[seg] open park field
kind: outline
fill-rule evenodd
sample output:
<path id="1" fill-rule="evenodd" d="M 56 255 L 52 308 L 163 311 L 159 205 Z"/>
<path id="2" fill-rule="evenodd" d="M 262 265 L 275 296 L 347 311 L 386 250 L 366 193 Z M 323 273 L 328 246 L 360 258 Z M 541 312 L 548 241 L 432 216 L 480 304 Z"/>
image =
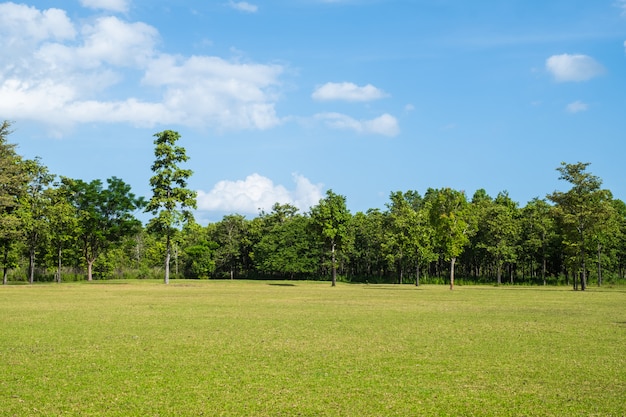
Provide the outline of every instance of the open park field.
<path id="1" fill-rule="evenodd" d="M 340 285 L 332 289 L 327 282 L 173 281 L 168 286 L 152 281 L 123 281 L 0 287 L 0 416 L 58 416 L 62 415 L 153 416 L 195 415 L 222 416 L 626 416 L 626 289 L 596 289 L 576 293 L 568 288 L 462 286 L 450 291 L 446 286 Z"/>

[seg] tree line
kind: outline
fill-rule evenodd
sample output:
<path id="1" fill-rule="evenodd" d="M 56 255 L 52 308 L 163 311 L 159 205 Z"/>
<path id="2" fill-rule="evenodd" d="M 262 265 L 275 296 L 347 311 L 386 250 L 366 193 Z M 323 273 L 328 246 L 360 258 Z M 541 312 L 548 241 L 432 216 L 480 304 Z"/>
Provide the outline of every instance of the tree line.
<path id="1" fill-rule="evenodd" d="M 155 134 L 155 159 L 150 180 L 152 198 L 137 197 L 123 180 L 117 177 L 89 182 L 50 174 L 40 159 L 26 160 L 16 153 L 16 145 L 8 142 L 11 124 L 5 121 L 0 127 L 0 259 L 4 281 L 50 281 L 121 278 L 162 278 L 169 283 L 170 273 L 179 278 L 202 279 L 319 279 L 323 280 L 380 283 L 446 283 L 453 289 L 455 282 L 571 285 L 583 291 L 592 279 L 596 283 L 624 281 L 626 256 L 626 205 L 602 187 L 601 179 L 587 171 L 589 163 L 563 163 L 556 170 L 571 189 L 533 199 L 522 208 L 504 191 L 493 197 L 480 188 L 470 198 L 462 191 L 449 188 L 429 189 L 422 195 L 414 190 L 392 192 L 384 209 L 373 209 L 353 214 L 347 209 L 345 197 L 331 191 L 306 213 L 289 204 L 277 204 L 250 220 L 239 214 L 228 214 L 219 221 L 203 226 L 194 221 L 195 193 L 186 186 L 192 171 L 181 167 L 188 159 L 184 148 L 176 144 L 181 135 L 169 129 Z M 135 217 L 143 211 L 153 216 L 145 225 Z"/>

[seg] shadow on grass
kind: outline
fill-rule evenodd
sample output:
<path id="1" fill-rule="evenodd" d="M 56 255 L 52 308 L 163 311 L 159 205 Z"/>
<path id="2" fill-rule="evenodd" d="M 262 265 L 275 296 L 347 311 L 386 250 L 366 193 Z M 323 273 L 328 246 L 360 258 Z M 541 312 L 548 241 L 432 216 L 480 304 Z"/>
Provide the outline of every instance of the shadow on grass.
<path id="1" fill-rule="evenodd" d="M 293 287 L 297 286 L 295 284 L 287 283 L 270 283 L 267 285 L 274 286 L 289 287 Z"/>

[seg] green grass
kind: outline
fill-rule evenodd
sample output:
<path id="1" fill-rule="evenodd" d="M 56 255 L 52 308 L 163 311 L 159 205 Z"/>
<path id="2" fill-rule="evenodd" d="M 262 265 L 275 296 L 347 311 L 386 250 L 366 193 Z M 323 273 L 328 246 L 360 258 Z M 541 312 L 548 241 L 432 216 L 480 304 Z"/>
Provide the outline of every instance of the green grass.
<path id="1" fill-rule="evenodd" d="M 334 289 L 324 282 L 173 281 L 169 286 L 150 281 L 122 281 L 114 282 L 0 287 L 0 416 L 78 415 L 143 416 L 197 415 L 220 416 L 487 416 L 626 416 L 626 292 L 618 288 L 575 292 L 565 288 L 501 287 L 459 287 L 450 292 L 445 286 L 339 285 Z"/>

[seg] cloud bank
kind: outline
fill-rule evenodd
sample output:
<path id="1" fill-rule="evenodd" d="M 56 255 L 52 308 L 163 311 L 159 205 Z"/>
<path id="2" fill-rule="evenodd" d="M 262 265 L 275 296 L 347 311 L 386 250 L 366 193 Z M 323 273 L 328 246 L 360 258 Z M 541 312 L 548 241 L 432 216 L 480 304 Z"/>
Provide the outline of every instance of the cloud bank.
<path id="1" fill-rule="evenodd" d="M 290 190 L 281 185 L 275 185 L 271 179 L 255 173 L 248 176 L 243 180 L 231 181 L 226 180 L 218 182 L 208 193 L 199 189 L 197 200 L 198 209 L 202 211 L 218 211 L 233 212 L 241 214 L 258 214 L 260 210 L 271 211 L 272 206 L 276 203 L 293 205 L 302 211 L 306 211 L 311 207 L 317 204 L 323 196 L 321 184 L 312 184 L 310 180 L 299 174 L 292 174 L 296 189 Z"/>
<path id="2" fill-rule="evenodd" d="M 576 54 L 572 55 L 568 54 L 563 54 L 559 55 L 553 55 L 546 60 L 546 68 L 553 76 L 557 82 L 577 82 L 586 81 L 601 75 L 605 72 L 604 67 L 592 58 L 586 55 Z"/>
<path id="3" fill-rule="evenodd" d="M 39 10 L 33 7 L 11 3 L 1 3 L 0 8 L 0 87 L 0 114 L 9 119 L 30 119 L 61 127 L 69 127 L 77 123 L 106 122 L 122 122 L 148 127 L 164 124 L 177 124 L 189 126 L 207 126 L 219 129 L 267 129 L 282 123 L 275 111 L 284 68 L 279 65 L 229 60 L 213 56 L 182 56 L 168 54 L 158 50 L 159 34 L 155 28 L 142 22 L 127 22 L 115 16 L 106 16 L 84 21 L 72 21 L 62 9 Z M 127 8 L 127 1 L 83 0 L 85 6 L 121 11 Z"/>

